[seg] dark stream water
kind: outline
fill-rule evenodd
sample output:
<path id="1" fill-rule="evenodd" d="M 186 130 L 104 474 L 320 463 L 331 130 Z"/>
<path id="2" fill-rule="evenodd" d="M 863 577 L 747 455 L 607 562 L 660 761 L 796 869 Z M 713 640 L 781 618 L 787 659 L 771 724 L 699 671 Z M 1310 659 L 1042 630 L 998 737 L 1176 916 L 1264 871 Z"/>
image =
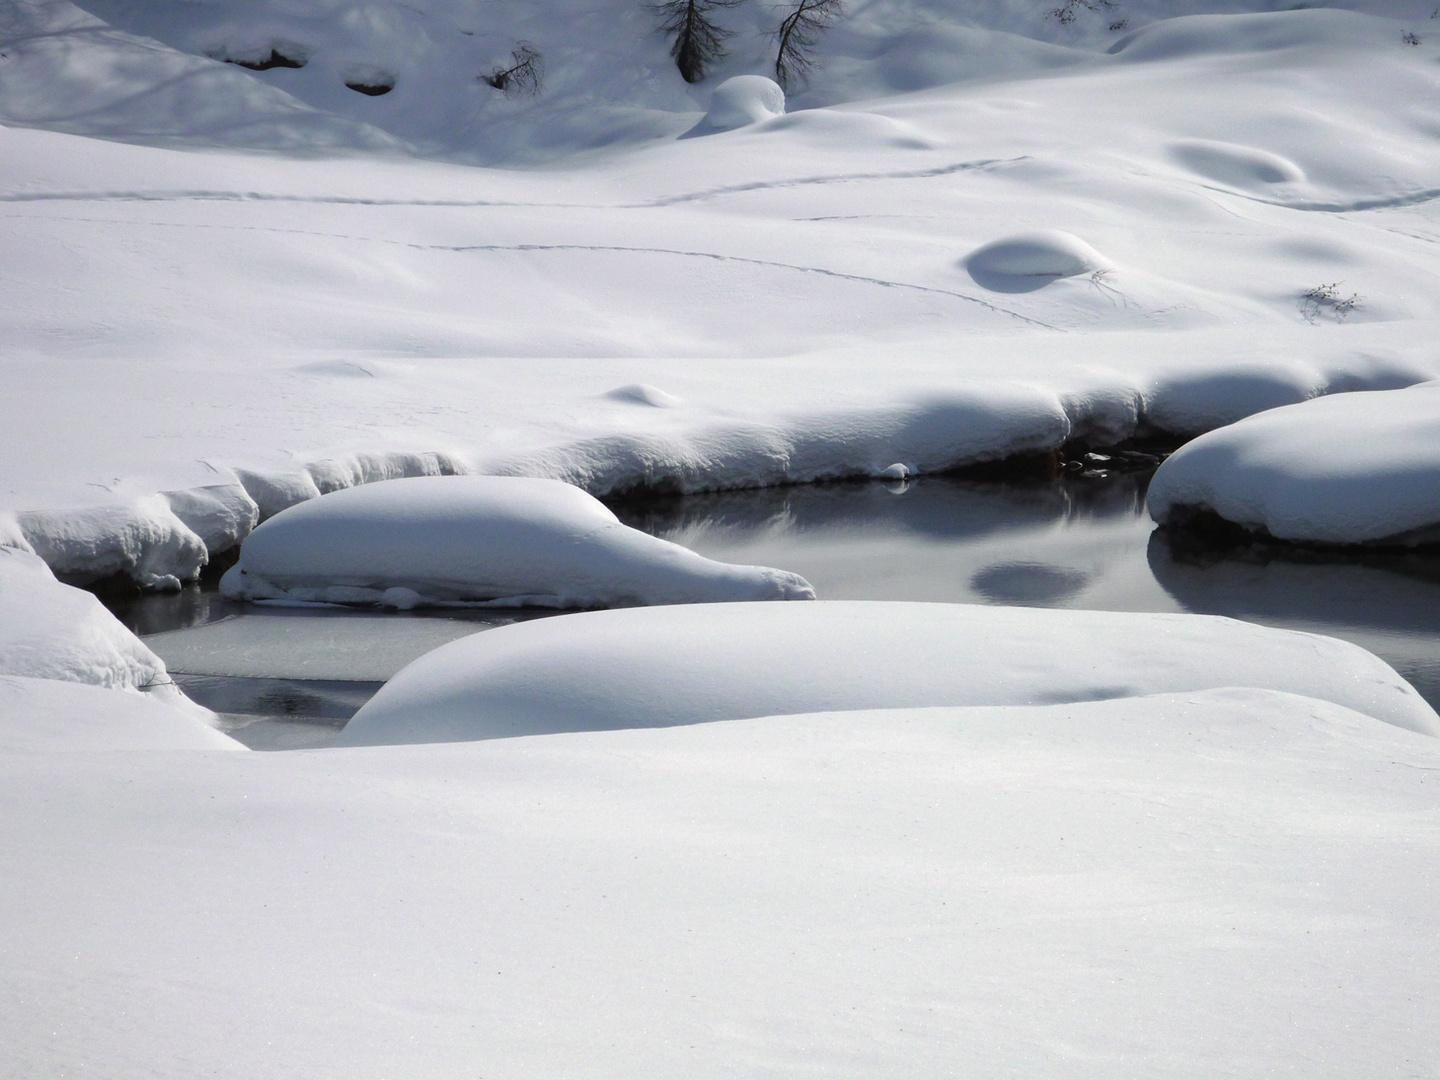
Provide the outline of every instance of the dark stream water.
<path id="1" fill-rule="evenodd" d="M 824 599 L 892 599 L 1119 610 L 1201 612 L 1346 638 L 1380 655 L 1440 708 L 1440 557 L 1374 556 L 1365 560 L 1268 549 L 1203 550 L 1155 530 L 1142 508 L 1147 474 L 1081 475 L 1028 483 L 986 483 L 934 477 L 903 484 L 864 483 L 793 487 L 652 500 L 614 507 L 624 522 L 721 560 L 779 567 L 805 575 Z M 397 614 L 236 604 L 195 587 L 183 592 L 114 602 L 116 614 L 160 653 L 190 695 L 219 713 L 233 735 L 257 749 L 324 745 L 389 675 L 419 654 L 459 636 L 548 612 L 439 611 Z"/>

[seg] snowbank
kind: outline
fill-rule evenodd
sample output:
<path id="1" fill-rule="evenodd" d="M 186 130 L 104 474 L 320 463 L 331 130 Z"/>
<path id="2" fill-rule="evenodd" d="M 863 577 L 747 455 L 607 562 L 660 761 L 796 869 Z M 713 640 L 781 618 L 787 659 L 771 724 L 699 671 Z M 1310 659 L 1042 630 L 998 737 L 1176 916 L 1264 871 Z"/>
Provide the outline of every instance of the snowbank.
<path id="1" fill-rule="evenodd" d="M 105 688 L 136 689 L 170 683 L 164 664 L 89 593 L 58 582 L 41 559 L 14 548 L 0 546 L 0 674 L 86 683 Z"/>
<path id="2" fill-rule="evenodd" d="M 348 489 L 292 507 L 261 525 L 244 543 L 239 562 L 222 577 L 221 592 L 237 599 L 281 599 L 410 607 L 428 603 L 491 602 L 509 606 L 578 607 L 753 600 L 813 599 L 813 590 L 801 577 L 778 570 L 718 563 L 624 525 L 600 502 L 577 488 L 552 480 L 512 477 L 470 476 L 402 479 Z"/>
<path id="3" fill-rule="evenodd" d="M 1260 413 L 1189 442 L 1161 466 L 1147 494 L 1150 513 L 1159 523 L 1181 523 L 1193 510 L 1208 510 L 1233 523 L 1285 540 L 1343 544 L 1379 543 L 1409 546 L 1440 541 L 1440 381 L 1405 389 L 1327 397 Z"/>
<path id="4" fill-rule="evenodd" d="M 1331 701 L 1405 728 L 1440 735 L 1440 720 L 1418 694 L 1382 661 L 1349 643 L 1206 616 L 1073 611 L 888 602 L 825 602 L 809 605 L 725 605 L 589 613 L 505 627 L 443 646 L 406 667 L 357 713 L 340 735 L 341 746 L 476 739 L 555 732 L 662 726 L 825 710 L 973 705 L 1022 705 L 1099 700 L 1227 686 L 1282 690 Z"/>
<path id="5" fill-rule="evenodd" d="M 34 1077 L 103 1072 L 107 1080 L 200 1075 L 221 1080 L 306 1076 L 401 1080 L 454 1076 L 631 1078 L 825 1075 L 839 1080 L 954 1075 L 958 1057 L 979 1076 L 1264 1076 L 1292 1071 L 1298 1047 L 1336 1076 L 1404 1075 L 1432 1057 L 1440 974 L 1435 957 L 1440 851 L 1434 788 L 1440 743 L 1325 702 L 1255 689 L 1207 691 L 1071 705 L 840 713 L 448 745 L 262 754 L 0 754 L 0 925 L 5 926 L 7 1007 L 0 1010 L 0 1046 L 14 1073 Z"/>
<path id="6" fill-rule="evenodd" d="M 0 754 L 21 752 L 86 751 L 128 752 L 163 750 L 243 750 L 243 746 L 207 723 L 212 714 L 180 696 L 162 697 L 155 694 L 128 693 L 48 678 L 29 678 L 0 673 Z"/>

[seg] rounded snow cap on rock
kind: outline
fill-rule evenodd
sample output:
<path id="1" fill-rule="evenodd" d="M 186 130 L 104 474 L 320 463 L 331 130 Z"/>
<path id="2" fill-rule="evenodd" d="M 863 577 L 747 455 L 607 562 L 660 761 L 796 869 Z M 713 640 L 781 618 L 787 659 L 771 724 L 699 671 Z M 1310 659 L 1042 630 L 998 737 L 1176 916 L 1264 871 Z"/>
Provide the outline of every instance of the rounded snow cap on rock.
<path id="1" fill-rule="evenodd" d="M 732 77 L 719 84 L 713 92 L 710 108 L 703 121 L 704 125 L 714 130 L 730 130 L 766 120 L 785 114 L 785 93 L 775 81 L 760 75 L 743 75 Z"/>
<path id="2" fill-rule="evenodd" d="M 1050 279 L 1080 275 L 1108 268 L 1111 264 L 1087 243 L 1072 234 L 1058 230 L 1039 230 L 1002 238 L 982 246 L 971 253 L 963 263 L 979 284 L 991 287 L 989 280 L 1010 278 L 1031 279 Z"/>

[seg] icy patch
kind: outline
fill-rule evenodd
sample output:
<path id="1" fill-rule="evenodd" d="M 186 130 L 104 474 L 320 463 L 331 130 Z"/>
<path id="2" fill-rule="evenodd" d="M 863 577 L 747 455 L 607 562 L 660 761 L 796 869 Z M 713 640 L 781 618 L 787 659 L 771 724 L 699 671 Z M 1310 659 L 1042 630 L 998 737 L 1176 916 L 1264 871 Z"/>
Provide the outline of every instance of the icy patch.
<path id="1" fill-rule="evenodd" d="M 796 575 L 767 568 L 721 564 L 621 524 L 599 501 L 575 487 L 555 481 L 515 477 L 415 477 L 352 488 L 295 506 L 258 527 L 243 546 L 239 562 L 222 578 L 221 591 L 229 597 L 412 607 L 419 603 L 484 602 L 518 606 L 573 607 L 814 598 L 812 587 Z"/>
<path id="2" fill-rule="evenodd" d="M 1039 230 L 998 239 L 977 249 L 964 259 L 964 266 L 977 283 L 990 290 L 1004 292 L 1031 292 L 1056 279 L 1087 274 L 1110 268 L 1110 262 L 1079 237 L 1059 230 Z"/>
<path id="3" fill-rule="evenodd" d="M 1167 460 L 1156 474 L 1147 498 L 1151 515 L 1163 524 L 1189 508 L 1208 508 L 1231 522 L 1287 540 L 1348 544 L 1382 542 L 1407 544 L 1440 542 L 1440 381 L 1401 390 L 1353 393 L 1322 398 L 1261 413 L 1196 438 Z"/>
<path id="4" fill-rule="evenodd" d="M 14 548 L 0 547 L 0 674 L 85 683 L 112 689 L 149 688 L 170 683 L 164 663 L 127 629 L 91 593 L 60 583 L 41 559 Z"/>
<path id="5" fill-rule="evenodd" d="M 207 724 L 212 713 L 179 696 L 162 698 L 154 694 L 129 693 L 51 679 L 0 675 L 0 752 L 109 751 L 125 752 L 163 750 L 243 750 L 244 746 Z"/>
<path id="6" fill-rule="evenodd" d="M 715 132 L 727 131 L 772 119 L 785 114 L 786 102 L 784 90 L 771 79 L 757 75 L 741 75 L 725 80 L 714 89 L 709 109 L 697 129 L 697 134 L 702 129 Z"/>
<path id="7" fill-rule="evenodd" d="M 1277 154 L 1251 147 L 1228 143 L 1200 140 L 1183 140 L 1171 144 L 1168 149 L 1171 156 L 1187 168 L 1209 179 L 1240 188 L 1255 188 L 1278 184 L 1303 182 L 1306 178 L 1303 170 L 1292 161 Z"/>
<path id="8" fill-rule="evenodd" d="M 350 745 L 466 740 L 556 732 L 663 726 L 818 711 L 943 706 L 1056 704 L 1225 687 L 1273 689 L 1330 701 L 1407 729 L 1440 735 L 1440 717 L 1384 662 L 1354 645 L 1321 636 L 1276 630 L 1209 616 L 1072 611 L 889 602 L 827 602 L 807 605 L 742 604 L 587 613 L 504 627 L 443 646 L 402 670 L 349 722 L 339 742 Z"/>

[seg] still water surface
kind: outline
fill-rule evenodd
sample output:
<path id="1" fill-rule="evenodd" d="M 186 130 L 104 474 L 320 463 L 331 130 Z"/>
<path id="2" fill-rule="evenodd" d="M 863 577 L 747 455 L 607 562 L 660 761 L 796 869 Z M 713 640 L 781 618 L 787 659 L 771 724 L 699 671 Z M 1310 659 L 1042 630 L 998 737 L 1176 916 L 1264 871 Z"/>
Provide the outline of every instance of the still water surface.
<path id="1" fill-rule="evenodd" d="M 1349 639 L 1384 658 L 1440 708 L 1440 557 L 1379 557 L 1364 561 L 1252 550 L 1224 553 L 1194 551 L 1156 531 L 1143 509 L 1146 474 L 1083 475 L 1019 485 L 927 478 L 905 484 L 834 484 L 690 496 L 616 506 L 622 521 L 720 560 L 773 566 L 801 573 L 824 599 L 886 599 L 1216 614 Z M 457 637 L 548 612 L 436 611 L 401 614 L 236 604 L 194 587 L 178 595 L 145 597 L 116 604 L 117 614 L 161 655 L 191 696 L 219 713 L 233 735 L 257 749 L 324 745 L 381 683 L 412 658 Z"/>

